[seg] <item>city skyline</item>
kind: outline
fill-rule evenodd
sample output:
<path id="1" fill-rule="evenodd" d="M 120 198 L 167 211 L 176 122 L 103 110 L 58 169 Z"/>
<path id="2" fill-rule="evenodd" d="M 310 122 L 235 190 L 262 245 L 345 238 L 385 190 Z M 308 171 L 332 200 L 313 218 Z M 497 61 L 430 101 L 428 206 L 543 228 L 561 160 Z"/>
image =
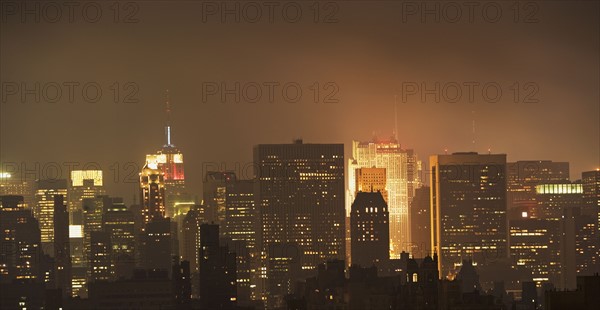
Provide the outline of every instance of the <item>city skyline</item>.
<path id="1" fill-rule="evenodd" d="M 334 0 L 248 1 L 238 0 L 76 1 L 2 0 L 0 6 L 0 309 L 109 309 L 292 310 L 327 309 L 362 310 L 510 310 L 596 309 L 600 302 L 600 135 L 600 1 Z"/>

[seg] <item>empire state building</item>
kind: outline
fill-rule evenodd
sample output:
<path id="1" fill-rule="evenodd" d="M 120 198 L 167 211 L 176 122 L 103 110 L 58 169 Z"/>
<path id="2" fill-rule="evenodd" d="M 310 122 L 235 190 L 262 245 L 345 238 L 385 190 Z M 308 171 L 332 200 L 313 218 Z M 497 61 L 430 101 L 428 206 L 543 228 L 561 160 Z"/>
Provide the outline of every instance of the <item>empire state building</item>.
<path id="1" fill-rule="evenodd" d="M 162 148 L 155 153 L 146 155 L 146 165 L 154 169 L 161 171 L 164 175 L 165 198 L 166 216 L 173 218 L 177 213 L 177 204 L 187 202 L 190 200 L 188 196 L 185 192 L 185 179 L 183 161 L 183 154 L 172 142 L 171 135 L 172 131 L 170 119 L 171 108 L 168 91 L 167 90 L 166 108 L 165 143 Z"/>

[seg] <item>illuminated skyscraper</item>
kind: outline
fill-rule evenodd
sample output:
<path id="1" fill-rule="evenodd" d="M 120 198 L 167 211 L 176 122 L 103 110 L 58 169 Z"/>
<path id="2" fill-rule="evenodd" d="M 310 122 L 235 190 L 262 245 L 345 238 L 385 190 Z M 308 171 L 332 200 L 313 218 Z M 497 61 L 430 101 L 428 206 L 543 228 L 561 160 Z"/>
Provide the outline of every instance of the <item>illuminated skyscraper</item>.
<path id="1" fill-rule="evenodd" d="M 330 259 L 344 259 L 345 255 L 344 152 L 344 144 L 304 144 L 301 139 L 292 144 L 271 144 L 259 145 L 254 148 L 254 162 L 257 168 L 258 188 L 256 195 L 257 206 L 261 215 L 262 235 L 262 250 L 266 252 L 270 244 L 279 244 L 296 243 L 302 262 L 302 269 L 306 271 L 315 270 L 318 264 Z"/>
<path id="2" fill-rule="evenodd" d="M 68 210 L 70 217 L 70 225 L 82 225 L 83 217 L 83 199 L 88 198 L 95 198 L 96 196 L 105 195 L 105 190 L 103 186 L 103 175 L 101 170 L 71 170 L 71 175 L 69 191 Z"/>
<path id="3" fill-rule="evenodd" d="M 470 259 L 480 268 L 485 266 L 489 258 L 499 260 L 508 258 L 508 253 L 506 185 L 506 154 L 489 154 L 484 155 L 473 152 L 430 156 L 431 178 L 431 212 L 432 244 L 435 251 L 439 254 L 440 276 L 453 278 L 464 259 Z"/>
<path id="4" fill-rule="evenodd" d="M 34 215 L 39 222 L 41 234 L 41 240 L 43 247 L 44 253 L 53 256 L 54 254 L 54 195 L 62 195 L 63 197 L 67 197 L 67 180 L 63 179 L 49 179 L 47 180 L 40 180 L 36 181 L 37 188 L 35 193 L 36 205 L 34 209 Z"/>
<path id="5" fill-rule="evenodd" d="M 165 203 L 164 205 L 165 188 L 164 173 L 158 169 L 156 165 L 151 163 L 147 163 L 140 174 L 140 182 L 141 210 L 144 225 L 156 219 L 161 219 L 165 217 Z"/>
<path id="6" fill-rule="evenodd" d="M 170 119 L 171 107 L 168 92 L 167 90 L 166 111 L 166 118 L 165 132 L 166 144 L 155 154 L 146 155 L 146 166 L 153 169 L 157 169 L 163 173 L 164 192 L 163 197 L 166 216 L 173 218 L 177 212 L 176 209 L 178 202 L 188 202 L 191 200 L 188 194 L 185 193 L 185 181 L 183 161 L 183 154 L 172 142 L 171 136 L 172 136 Z"/>
<path id="7" fill-rule="evenodd" d="M 353 158 L 350 162 L 349 169 L 364 168 L 385 168 L 386 174 L 387 201 L 389 208 L 390 224 L 390 258 L 399 258 L 402 251 L 409 251 L 411 239 L 410 218 L 409 206 L 414 196 L 414 191 L 420 184 L 420 177 L 421 163 L 412 149 L 403 149 L 395 138 L 388 141 L 376 140 L 372 142 L 363 142 L 353 141 Z M 352 192 L 356 192 L 355 180 L 349 179 L 349 187 Z M 358 174 L 354 173 L 356 178 Z"/>
<path id="8" fill-rule="evenodd" d="M 237 180 L 228 187 L 226 195 L 226 215 L 223 227 L 223 235 L 228 239 L 234 241 L 245 241 L 248 249 L 252 252 L 256 249 L 258 222 L 258 214 L 255 207 L 254 192 L 254 186 L 256 182 L 253 180 Z"/>

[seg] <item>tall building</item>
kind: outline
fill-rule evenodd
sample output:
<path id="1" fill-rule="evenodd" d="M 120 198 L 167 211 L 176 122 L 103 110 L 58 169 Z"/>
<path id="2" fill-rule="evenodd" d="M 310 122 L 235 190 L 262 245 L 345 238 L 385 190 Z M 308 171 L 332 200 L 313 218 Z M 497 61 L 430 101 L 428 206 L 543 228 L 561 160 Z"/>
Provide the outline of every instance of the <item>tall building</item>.
<path id="1" fill-rule="evenodd" d="M 164 172 L 158 169 L 158 165 L 151 163 L 147 163 L 140 174 L 140 186 L 141 210 L 144 225 L 156 219 L 161 219 L 165 217 L 165 206 L 164 202 L 165 192 L 165 179 Z"/>
<path id="2" fill-rule="evenodd" d="M 24 283 L 43 282 L 43 276 L 44 270 L 42 264 L 42 254 L 41 234 L 38 222 L 34 217 L 31 210 L 23 208 L 25 199 L 21 196 L 7 196 L 0 196 L 0 238 L 2 245 L 2 251 L 0 251 L 0 283 L 10 283 L 17 282 Z"/>
<path id="3" fill-rule="evenodd" d="M 557 237 L 553 231 L 553 225 L 557 227 L 557 223 L 546 219 L 534 218 L 530 218 L 528 213 L 524 212 L 521 219 L 509 219 L 510 246 L 510 254 L 512 263 L 522 276 L 521 281 L 533 281 L 539 287 L 551 280 L 551 249 L 554 243 L 558 242 Z"/>
<path id="4" fill-rule="evenodd" d="M 64 197 L 60 195 L 56 195 L 54 198 L 54 245 L 55 271 L 55 276 L 57 288 L 61 290 L 63 296 L 70 298 L 71 294 L 72 265 L 70 251 L 69 226 L 69 214 L 66 203 L 64 201 Z"/>
<path id="5" fill-rule="evenodd" d="M 112 280 L 113 266 L 111 262 L 111 240 L 110 235 L 103 231 L 92 231 L 90 234 L 90 250 L 89 254 L 90 278 L 90 282 L 105 281 Z"/>
<path id="6" fill-rule="evenodd" d="M 257 206 L 261 215 L 262 251 L 266 252 L 271 244 L 297 243 L 303 271 L 315 271 L 318 264 L 331 259 L 343 259 L 345 255 L 344 150 L 343 144 L 304 144 L 300 139 L 291 144 L 267 144 L 259 145 L 254 148 L 254 159 L 258 181 L 256 196 Z"/>
<path id="7" fill-rule="evenodd" d="M 396 139 L 386 140 L 375 140 L 371 142 L 363 142 L 353 141 L 353 158 L 350 162 L 349 169 L 366 168 L 385 168 L 386 174 L 387 202 L 389 207 L 390 219 L 389 223 L 390 229 L 390 258 L 399 258 L 400 252 L 410 250 L 411 236 L 409 207 L 414 195 L 414 190 L 419 187 L 421 182 L 420 177 L 421 163 L 412 149 L 403 149 Z M 359 189 L 351 185 L 357 181 L 350 179 L 349 183 L 350 189 L 355 192 Z M 360 177 L 355 171 L 355 177 Z"/>
<path id="8" fill-rule="evenodd" d="M 351 256 L 352 264 L 368 267 L 374 265 L 381 269 L 387 268 L 389 260 L 389 214 L 388 207 L 381 192 L 358 192 L 352 205 L 351 218 Z"/>
<path id="9" fill-rule="evenodd" d="M 207 171 L 207 172 L 203 181 L 203 196 L 204 202 L 209 209 L 209 214 L 207 214 L 207 218 L 210 222 L 214 222 L 216 224 L 224 226 L 227 215 L 226 214 L 227 209 L 226 202 L 228 189 L 233 186 L 237 179 L 235 173 L 231 171 Z M 225 233 L 224 229 L 221 233 Z"/>
<path id="10" fill-rule="evenodd" d="M 129 210 L 122 202 L 115 202 L 106 208 L 106 212 L 103 214 L 102 221 L 103 231 L 109 236 L 111 245 L 110 252 L 111 264 L 113 268 L 111 275 L 112 279 L 129 278 L 133 277 L 133 270 L 135 266 L 135 254 L 136 238 L 134 218 L 133 212 Z"/>
<path id="11" fill-rule="evenodd" d="M 54 255 L 54 195 L 61 195 L 67 199 L 67 180 L 63 179 L 48 179 L 46 180 L 36 180 L 36 190 L 35 194 L 36 204 L 34 209 L 34 215 L 38 221 L 40 226 L 42 247 L 44 252 L 45 253 L 52 256 Z"/>
<path id="12" fill-rule="evenodd" d="M 180 237 L 181 243 L 180 254 L 181 252 L 181 260 L 189 262 L 190 271 L 192 282 L 192 293 L 194 297 L 198 296 L 199 285 L 198 274 L 199 270 L 198 266 L 199 260 L 200 236 L 200 225 L 206 223 L 207 223 L 205 216 L 206 206 L 202 205 L 194 205 L 187 213 L 183 219 L 181 227 Z"/>
<path id="13" fill-rule="evenodd" d="M 418 258 L 425 257 L 428 255 L 433 255 L 431 243 L 430 211 L 430 186 L 423 186 L 416 189 L 414 197 L 411 204 L 411 220 L 412 252 L 414 256 Z"/>
<path id="14" fill-rule="evenodd" d="M 583 172 L 582 175 L 583 197 L 585 206 L 591 210 L 595 208 L 598 215 L 598 222 L 597 226 L 600 234 L 600 169 L 596 169 L 598 170 Z"/>
<path id="15" fill-rule="evenodd" d="M 508 258 L 508 251 L 506 189 L 506 154 L 489 154 L 484 155 L 473 152 L 467 152 L 448 155 L 434 155 L 430 157 L 431 177 L 431 216 L 432 244 L 439 257 L 438 262 L 441 276 L 453 278 L 456 274 L 464 259 L 470 259 L 479 267 L 485 266 L 489 258 L 495 260 Z"/>
<path id="16" fill-rule="evenodd" d="M 219 239 L 219 226 L 211 224 L 202 224 L 200 228 L 200 233 L 201 243 L 199 257 L 199 295 L 200 303 L 203 309 L 227 309 L 234 308 L 237 301 L 236 288 L 236 254 L 230 252 L 227 246 L 221 246 Z"/>
<path id="17" fill-rule="evenodd" d="M 227 188 L 225 206 L 226 208 L 224 225 L 223 226 L 223 235 L 228 239 L 234 241 L 245 241 L 246 245 L 250 252 L 254 252 L 256 250 L 258 223 L 258 214 L 255 206 L 254 191 L 255 180 L 237 180 Z"/>
<path id="18" fill-rule="evenodd" d="M 141 249 L 142 269 L 160 269 L 166 271 L 168 275 L 171 271 L 172 253 L 172 229 L 169 217 L 162 219 L 155 219 L 147 224 L 142 235 Z"/>
<path id="19" fill-rule="evenodd" d="M 525 206 L 536 203 L 535 200 L 536 192 L 535 187 L 540 184 L 544 184 L 563 183 L 569 181 L 569 162 L 555 162 L 547 160 L 531 160 L 529 161 L 519 161 L 507 163 L 507 189 L 508 209 L 510 210 L 516 207 Z"/>
<path id="20" fill-rule="evenodd" d="M 387 186 L 386 173 L 386 168 L 359 168 L 355 169 L 356 191 L 354 194 L 355 197 L 358 192 L 380 192 L 387 204 L 388 200 L 386 186 Z"/>
<path id="21" fill-rule="evenodd" d="M 191 200 L 185 189 L 185 179 L 183 161 L 183 154 L 172 142 L 172 130 L 170 121 L 171 107 L 168 91 L 167 89 L 166 107 L 165 142 L 162 148 L 155 154 L 146 155 L 146 166 L 156 169 L 162 173 L 163 178 L 162 182 L 164 187 L 163 202 L 166 216 L 173 218 L 177 212 L 178 203 L 188 202 Z"/>
<path id="22" fill-rule="evenodd" d="M 83 225 L 83 200 L 87 198 L 94 198 L 101 195 L 105 195 L 106 192 L 103 186 L 103 175 L 101 170 L 72 170 L 70 176 L 68 210 L 70 217 L 70 224 L 75 225 Z"/>

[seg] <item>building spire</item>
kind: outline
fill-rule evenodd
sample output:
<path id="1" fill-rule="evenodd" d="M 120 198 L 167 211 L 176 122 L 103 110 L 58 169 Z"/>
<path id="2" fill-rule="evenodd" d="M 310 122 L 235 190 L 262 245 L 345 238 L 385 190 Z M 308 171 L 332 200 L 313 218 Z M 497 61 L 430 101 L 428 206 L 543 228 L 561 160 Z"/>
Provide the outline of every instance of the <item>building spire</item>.
<path id="1" fill-rule="evenodd" d="M 165 130 L 166 142 L 166 146 L 172 146 L 171 141 L 171 126 L 170 121 L 171 115 L 171 111 L 170 100 L 169 91 L 167 88 L 166 93 L 166 100 L 165 105 L 166 121 Z"/>
<path id="2" fill-rule="evenodd" d="M 398 123 L 397 106 L 397 95 L 394 95 L 394 110 L 395 122 L 394 133 L 394 137 L 396 141 L 397 144 L 398 142 Z"/>

